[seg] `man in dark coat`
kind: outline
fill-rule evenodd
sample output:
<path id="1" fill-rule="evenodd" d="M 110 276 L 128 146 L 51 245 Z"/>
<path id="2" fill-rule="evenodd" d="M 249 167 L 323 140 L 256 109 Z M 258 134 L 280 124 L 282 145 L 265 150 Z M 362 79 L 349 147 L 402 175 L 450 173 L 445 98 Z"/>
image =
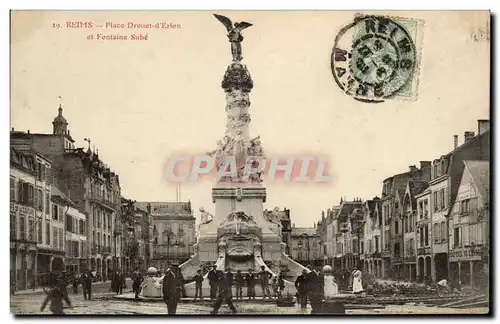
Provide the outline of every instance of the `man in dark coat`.
<path id="1" fill-rule="evenodd" d="M 237 270 L 237 272 L 235 276 L 236 292 L 236 299 L 242 299 L 242 289 L 244 281 L 243 274 L 242 276 L 241 270 Z"/>
<path id="2" fill-rule="evenodd" d="M 249 269 L 249 271 L 245 279 L 246 279 L 247 289 L 247 295 L 248 299 L 255 299 L 255 276 L 253 272 L 253 269 Z"/>
<path id="3" fill-rule="evenodd" d="M 175 315 L 177 307 L 178 302 L 178 298 L 177 287 L 178 286 L 177 279 L 171 268 L 168 268 L 165 274 L 163 281 L 162 291 L 164 300 L 167 305 L 167 311 L 169 315 Z"/>
<path id="4" fill-rule="evenodd" d="M 193 279 L 195 282 L 195 296 L 193 301 L 197 301 L 195 300 L 199 297 L 202 301 L 203 300 L 202 289 L 202 284 L 204 279 L 201 273 L 201 270 L 197 270 L 197 272 Z"/>
<path id="5" fill-rule="evenodd" d="M 310 301 L 312 309 L 311 314 L 319 314 L 321 311 L 321 307 L 324 295 L 324 279 L 323 275 L 316 269 L 315 269 L 307 275 L 307 283 L 308 297 Z"/>
<path id="6" fill-rule="evenodd" d="M 208 276 L 207 277 L 209 281 L 210 289 L 210 299 L 213 300 L 216 298 L 218 286 L 218 277 L 216 269 L 216 265 L 213 265 L 212 269 L 208 272 Z"/>
<path id="7" fill-rule="evenodd" d="M 89 300 L 91 299 L 92 291 L 92 285 L 93 277 L 91 272 L 90 270 L 86 272 L 88 273 L 83 273 L 82 276 L 81 276 L 84 299 Z"/>
<path id="8" fill-rule="evenodd" d="M 233 275 L 229 268 L 228 268 L 223 276 L 219 282 L 219 295 L 214 305 L 213 312 L 212 310 L 211 314 L 217 314 L 218 311 L 223 302 L 226 303 L 231 310 L 234 315 L 236 313 L 236 309 L 232 302 L 232 293 Z"/>
<path id="9" fill-rule="evenodd" d="M 41 311 L 43 312 L 46 306 L 50 303 L 50 309 L 53 314 L 61 315 L 64 314 L 63 309 L 63 300 L 71 307 L 72 305 L 68 297 L 67 289 L 66 287 L 66 283 L 62 277 L 59 277 L 56 284 L 52 286 L 48 292 L 46 297 L 41 306 Z"/>
<path id="10" fill-rule="evenodd" d="M 143 277 L 141 273 L 137 267 L 132 275 L 133 285 L 133 291 L 135 294 L 135 298 L 138 299 L 139 297 L 140 289 L 143 279 Z"/>
<path id="11" fill-rule="evenodd" d="M 123 288 L 125 285 L 125 278 L 123 274 L 122 274 L 120 270 L 118 270 L 116 278 L 117 294 L 122 294 L 123 292 Z"/>
<path id="12" fill-rule="evenodd" d="M 307 307 L 307 276 L 308 274 L 306 269 L 302 269 L 302 274 L 298 276 L 295 282 L 295 287 L 297 291 L 297 300 L 303 310 Z"/>
<path id="13" fill-rule="evenodd" d="M 267 297 L 272 298 L 270 289 L 269 285 L 269 281 L 272 277 L 272 273 L 271 273 L 265 269 L 265 266 L 261 266 L 261 270 L 259 274 L 260 278 L 260 281 L 264 300 Z"/>

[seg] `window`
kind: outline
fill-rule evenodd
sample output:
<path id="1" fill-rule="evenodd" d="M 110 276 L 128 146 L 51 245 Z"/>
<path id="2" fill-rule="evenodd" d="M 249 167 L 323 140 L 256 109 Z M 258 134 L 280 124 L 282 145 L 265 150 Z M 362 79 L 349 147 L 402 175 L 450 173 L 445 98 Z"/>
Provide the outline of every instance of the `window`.
<path id="1" fill-rule="evenodd" d="M 46 232 L 45 243 L 46 245 L 50 245 L 50 224 L 48 221 L 46 224 Z"/>
<path id="2" fill-rule="evenodd" d="M 64 250 L 64 232 L 61 228 L 59 231 L 59 248 L 60 250 Z"/>
<path id="3" fill-rule="evenodd" d="M 397 257 L 400 253 L 400 247 L 399 242 L 396 242 L 394 245 L 394 253 Z"/>
<path id="4" fill-rule="evenodd" d="M 444 221 L 440 223 L 441 231 L 441 241 L 445 241 L 447 240 L 447 236 L 446 225 Z"/>
<path id="5" fill-rule="evenodd" d="M 425 246 L 429 246 L 429 234 L 428 236 L 429 229 L 428 231 L 429 227 L 429 224 L 427 224 L 424 228 L 424 240 Z"/>
<path id="6" fill-rule="evenodd" d="M 73 224 L 72 217 L 70 215 L 66 215 L 66 230 L 70 232 L 73 232 Z"/>
<path id="7" fill-rule="evenodd" d="M 465 199 L 461 201 L 460 200 L 459 207 L 459 214 L 468 214 L 470 211 L 470 199 Z"/>
<path id="8" fill-rule="evenodd" d="M 424 202 L 420 201 L 418 207 L 418 212 L 420 221 L 423 217 L 423 203 Z"/>
<path id="9" fill-rule="evenodd" d="M 460 246 L 460 227 L 456 227 L 455 229 L 454 227 L 454 247 L 456 247 Z"/>
<path id="10" fill-rule="evenodd" d="M 39 223 L 37 227 L 38 232 L 37 237 L 37 243 L 42 243 L 43 229 L 43 225 L 41 221 L 41 219 L 38 220 Z"/>
<path id="11" fill-rule="evenodd" d="M 28 220 L 28 239 L 30 242 L 34 242 L 35 240 L 36 229 L 34 227 L 34 221 L 32 217 L 29 217 Z"/>
<path id="12" fill-rule="evenodd" d="M 15 212 L 11 212 L 10 215 L 10 234 L 11 240 L 13 240 L 17 239 L 16 220 L 16 214 Z"/>
<path id="13" fill-rule="evenodd" d="M 20 180 L 19 180 L 17 189 L 17 201 L 23 203 L 25 203 L 24 190 L 24 182 Z"/>
<path id="14" fill-rule="evenodd" d="M 84 222 L 83 220 L 79 220 L 79 234 L 81 235 L 85 235 L 85 227 Z"/>
<path id="15" fill-rule="evenodd" d="M 377 252 L 378 254 L 379 250 L 379 236 L 377 236 L 379 235 L 375 236 L 375 252 Z"/>
<path id="16" fill-rule="evenodd" d="M 428 218 L 428 200 L 424 200 L 424 218 Z"/>
<path id="17" fill-rule="evenodd" d="M 434 238 L 434 242 L 436 243 L 440 241 L 440 230 L 439 225 L 438 223 L 434 223 L 433 226 L 433 231 L 432 235 Z"/>
<path id="18" fill-rule="evenodd" d="M 16 179 L 14 177 L 10 177 L 10 200 L 13 201 L 17 201 L 16 198 Z"/>
<path id="19" fill-rule="evenodd" d="M 443 189 L 445 188 L 441 189 L 441 203 L 442 209 L 446 208 L 447 206 L 446 200 L 445 189 Z"/>
<path id="20" fill-rule="evenodd" d="M 25 240 L 26 239 L 25 224 L 25 220 L 24 216 L 20 216 L 20 238 L 21 240 Z"/>
<path id="21" fill-rule="evenodd" d="M 51 211 L 50 202 L 50 192 L 48 191 L 46 191 L 45 200 L 46 200 L 45 203 L 45 213 L 49 215 L 50 215 L 50 209 Z"/>
<path id="22" fill-rule="evenodd" d="M 41 189 L 37 189 L 37 206 L 39 211 L 43 211 L 43 204 L 44 198 L 43 191 Z"/>
<path id="23" fill-rule="evenodd" d="M 58 228 L 54 227 L 53 228 L 53 248 L 58 249 L 58 238 L 59 240 L 58 232 Z"/>
<path id="24" fill-rule="evenodd" d="M 395 222 L 395 226 L 394 230 L 396 235 L 400 234 L 399 233 L 399 222 L 397 221 Z"/>
<path id="25" fill-rule="evenodd" d="M 54 220 L 58 220 L 59 218 L 59 209 L 57 204 L 52 204 L 52 219 Z"/>
<path id="26" fill-rule="evenodd" d="M 35 191 L 33 185 L 29 184 L 27 184 L 28 186 L 28 196 L 27 203 L 30 207 L 31 206 L 35 207 L 34 194 Z"/>
<path id="27" fill-rule="evenodd" d="M 436 191 L 437 192 L 433 192 L 433 201 L 434 211 L 437 211 L 438 209 L 438 192 Z"/>

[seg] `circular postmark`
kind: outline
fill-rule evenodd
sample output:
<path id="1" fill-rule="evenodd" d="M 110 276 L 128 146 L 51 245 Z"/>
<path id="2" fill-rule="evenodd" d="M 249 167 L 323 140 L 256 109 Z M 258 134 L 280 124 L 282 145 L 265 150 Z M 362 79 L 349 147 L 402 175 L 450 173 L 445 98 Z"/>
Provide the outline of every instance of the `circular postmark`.
<path id="1" fill-rule="evenodd" d="M 366 102 L 381 102 L 398 94 L 412 78 L 416 63 L 416 53 L 415 44 L 405 27 L 400 23 L 383 16 L 364 16 L 358 18 L 352 23 L 342 28 L 336 37 L 331 56 L 331 69 L 337 85 L 347 94 L 358 100 Z"/>

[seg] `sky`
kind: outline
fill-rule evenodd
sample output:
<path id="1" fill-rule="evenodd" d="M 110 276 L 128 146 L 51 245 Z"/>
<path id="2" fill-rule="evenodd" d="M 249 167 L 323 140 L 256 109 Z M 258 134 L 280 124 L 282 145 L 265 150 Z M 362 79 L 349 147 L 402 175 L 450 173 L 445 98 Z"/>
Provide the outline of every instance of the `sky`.
<path id="1" fill-rule="evenodd" d="M 321 211 L 338 204 L 340 197 L 369 199 L 380 194 L 383 179 L 408 170 L 409 166 L 437 158 L 453 149 L 453 135 L 459 135 L 459 144 L 463 143 L 464 131 L 477 131 L 477 119 L 489 119 L 489 42 L 482 39 L 474 40 L 488 24 L 488 12 L 377 12 L 381 14 L 419 20 L 423 24 L 416 41 L 420 63 L 418 68 L 416 98 L 410 101 L 392 100 L 377 104 L 358 102 L 342 92 L 335 82 L 330 69 L 330 57 L 335 37 L 341 28 L 352 21 L 356 12 L 342 11 L 237 11 L 219 12 L 237 21 L 247 21 L 254 24 L 243 32 L 243 60 L 252 75 L 254 87 L 250 95 L 251 135 L 260 135 L 266 155 L 297 156 L 309 154 L 327 157 L 332 180 L 329 184 L 301 183 L 265 183 L 268 192 L 265 208 L 288 207 L 296 227 L 310 226 L 321 217 Z M 176 186 L 164 179 L 164 165 L 168 158 L 179 153 L 201 153 L 213 150 L 225 131 L 225 96 L 220 84 L 227 66 L 231 61 L 230 47 L 224 27 L 213 16 L 211 11 L 97 11 L 47 12 L 13 12 L 11 22 L 11 128 L 36 133 L 51 133 L 53 119 L 61 102 L 77 147 L 88 147 L 83 138 L 91 138 L 102 160 L 119 174 L 123 196 L 139 201 L 176 201 Z M 210 212 L 214 211 L 211 196 L 212 182 L 203 181 L 181 185 L 181 200 L 191 200 L 197 219 L 200 206 Z M 106 22 L 121 23 L 163 22 L 180 24 L 181 28 L 159 30 L 107 29 L 95 27 Z M 108 35 L 148 34 L 148 40 L 110 41 L 88 40 L 88 35 Z M 65 26 L 67 22 L 93 22 L 94 28 L 54 28 L 58 24 Z"/>

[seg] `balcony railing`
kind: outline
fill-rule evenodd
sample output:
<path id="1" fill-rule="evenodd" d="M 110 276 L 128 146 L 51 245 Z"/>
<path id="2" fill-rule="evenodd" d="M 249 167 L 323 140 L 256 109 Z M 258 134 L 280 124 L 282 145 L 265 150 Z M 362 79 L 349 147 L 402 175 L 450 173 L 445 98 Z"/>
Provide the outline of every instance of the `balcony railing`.
<path id="1" fill-rule="evenodd" d="M 97 202 L 104 206 L 109 208 L 113 210 L 116 210 L 117 208 L 115 203 L 101 195 L 96 193 L 90 193 L 88 196 L 89 199 L 95 202 Z"/>

